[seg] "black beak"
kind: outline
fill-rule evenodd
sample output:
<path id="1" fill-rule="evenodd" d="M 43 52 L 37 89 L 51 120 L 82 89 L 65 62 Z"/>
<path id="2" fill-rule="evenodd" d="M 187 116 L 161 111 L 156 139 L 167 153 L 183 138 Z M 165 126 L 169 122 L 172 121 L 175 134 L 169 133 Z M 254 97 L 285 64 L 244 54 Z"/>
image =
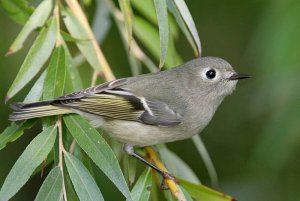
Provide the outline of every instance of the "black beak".
<path id="1" fill-rule="evenodd" d="M 238 74 L 237 73 L 233 74 L 230 78 L 229 76 L 229 80 L 238 80 L 243 79 L 250 78 L 250 76 L 245 74 Z"/>

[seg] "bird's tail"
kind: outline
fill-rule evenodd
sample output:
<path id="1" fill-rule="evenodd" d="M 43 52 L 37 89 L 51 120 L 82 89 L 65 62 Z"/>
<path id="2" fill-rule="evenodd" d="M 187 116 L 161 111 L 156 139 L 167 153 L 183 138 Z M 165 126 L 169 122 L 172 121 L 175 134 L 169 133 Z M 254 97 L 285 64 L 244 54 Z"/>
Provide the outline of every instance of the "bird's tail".
<path id="1" fill-rule="evenodd" d="M 23 103 L 15 103 L 10 106 L 14 110 L 13 113 L 9 116 L 9 120 L 14 121 L 22 120 L 40 117 L 56 115 L 71 113 L 72 113 L 72 110 L 67 108 L 51 105 L 52 101 L 41 101 L 43 102 L 27 103 L 29 104 Z"/>

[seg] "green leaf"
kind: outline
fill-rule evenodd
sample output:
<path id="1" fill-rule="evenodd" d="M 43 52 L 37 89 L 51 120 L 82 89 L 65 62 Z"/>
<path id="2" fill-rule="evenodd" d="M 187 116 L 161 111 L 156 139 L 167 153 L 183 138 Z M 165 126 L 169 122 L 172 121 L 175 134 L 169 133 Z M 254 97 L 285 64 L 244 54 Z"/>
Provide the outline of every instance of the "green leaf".
<path id="1" fill-rule="evenodd" d="M 40 101 L 40 100 L 42 96 L 46 74 L 47 71 L 44 71 L 35 83 L 29 92 L 26 96 L 23 102 L 26 103 L 28 103 Z"/>
<path id="2" fill-rule="evenodd" d="M 133 14 L 132 9 L 130 4 L 130 0 L 119 0 L 119 4 L 124 17 L 126 30 L 127 32 L 128 38 L 128 42 L 129 46 L 132 40 L 132 35 L 133 19 Z"/>
<path id="3" fill-rule="evenodd" d="M 71 92 L 79 90 L 83 88 L 82 80 L 79 72 L 77 67 L 73 65 L 72 58 L 71 54 L 66 44 L 64 42 L 63 44 L 65 55 L 65 63 L 67 71 L 66 78 L 66 92 Z"/>
<path id="4" fill-rule="evenodd" d="M 46 129 L 31 141 L 22 154 L 18 159 L 14 165 L 6 178 L 2 187 L 0 191 L 0 201 L 8 200 L 16 193 L 19 191 L 19 190 L 26 182 L 37 167 L 47 156 L 51 150 L 54 144 L 56 136 L 57 131 L 56 127 L 52 126 Z"/>
<path id="5" fill-rule="evenodd" d="M 44 100 L 49 100 L 59 96 L 63 95 L 65 84 L 66 75 L 65 54 L 63 46 L 59 46 L 59 47 L 55 49 L 52 55 L 51 59 L 49 63 L 47 74 L 45 79 L 43 97 Z"/>
<path id="6" fill-rule="evenodd" d="M 184 34 L 194 51 L 195 55 L 199 55 L 199 51 L 197 47 L 196 46 L 195 42 L 192 35 L 189 30 L 184 20 L 181 15 L 181 14 L 176 5 L 174 1 L 175 0 L 166 0 L 168 8 L 175 18 L 180 28 Z"/>
<path id="7" fill-rule="evenodd" d="M 155 28 L 154 26 L 153 26 L 149 23 L 141 18 L 136 16 L 135 18 L 133 30 L 136 36 L 148 50 L 152 53 L 155 58 L 159 59 L 160 55 L 159 50 L 159 36 L 158 32 Z"/>
<path id="8" fill-rule="evenodd" d="M 60 167 L 56 166 L 58 167 L 53 168 L 48 175 L 40 188 L 37 195 L 35 199 L 35 201 L 58 201 L 61 199 L 62 195 L 63 178 L 62 173 Z"/>
<path id="9" fill-rule="evenodd" d="M 207 187 L 203 185 L 197 184 L 192 183 L 183 179 L 179 179 L 180 183 L 181 186 L 195 199 L 200 201 L 204 200 L 215 201 L 232 201 L 235 199 L 230 196 L 220 192 L 214 190 Z"/>
<path id="10" fill-rule="evenodd" d="M 64 182 L 66 190 L 67 199 L 73 201 L 79 201 L 79 199 L 72 184 L 70 176 L 65 171 L 64 178 Z"/>
<path id="11" fill-rule="evenodd" d="M 126 153 L 123 157 L 123 169 L 126 180 L 126 182 L 127 180 L 130 187 L 135 181 L 136 173 L 136 162 L 137 160 L 133 157 L 127 154 Z"/>
<path id="12" fill-rule="evenodd" d="M 132 198 L 133 200 L 138 201 L 148 201 L 150 196 L 151 191 L 152 179 L 151 168 L 146 168 L 139 178 L 136 183 L 131 192 Z"/>
<path id="13" fill-rule="evenodd" d="M 100 200 L 104 200 L 104 199 L 95 181 L 91 175 L 88 171 L 86 167 L 82 164 L 80 160 L 68 153 L 65 153 L 64 155 L 66 165 L 72 182 L 75 188 L 77 194 L 80 200 L 93 200 L 97 201 Z"/>
<path id="14" fill-rule="evenodd" d="M 179 157 L 174 153 L 167 148 L 166 145 L 162 144 L 157 146 L 159 153 L 162 159 L 166 165 L 167 169 L 175 175 L 179 177 L 183 178 L 194 183 L 200 184 L 200 182 L 198 178 L 191 168 Z"/>
<path id="15" fill-rule="evenodd" d="M 54 48 L 56 37 L 57 23 L 55 19 L 53 19 L 48 28 L 44 28 L 39 35 L 30 49 L 20 69 L 7 94 L 6 101 L 7 101 L 11 98 L 22 89 L 25 85 L 29 83 L 40 70 L 51 54 L 53 48 Z"/>
<path id="16" fill-rule="evenodd" d="M 34 11 L 18 35 L 13 43 L 10 47 L 7 54 L 11 54 L 16 52 L 22 48 L 25 41 L 31 32 L 36 29 L 43 26 L 48 18 L 52 10 L 52 6 L 53 4 L 52 0 L 45 0 L 40 3 L 40 4 Z"/>
<path id="17" fill-rule="evenodd" d="M 67 127 L 71 134 L 76 140 L 79 145 L 89 156 L 94 162 L 107 176 L 117 187 L 124 195 L 127 199 L 131 199 L 130 197 L 130 193 L 118 162 L 113 152 L 109 146 L 106 142 L 97 131 L 97 130 L 90 126 L 88 122 L 79 115 L 69 115 L 64 117 L 64 121 Z"/>
<path id="18" fill-rule="evenodd" d="M 154 0 L 142 0 L 144 1 L 136 0 L 131 0 L 131 2 L 132 6 L 136 9 L 152 23 L 156 25 L 158 25 L 158 22 L 153 1 Z M 177 38 L 179 34 L 178 31 L 177 25 L 173 18 L 169 15 L 168 16 L 168 23 L 171 31 L 170 32 L 173 38 Z"/>
<path id="19" fill-rule="evenodd" d="M 166 0 L 154 0 L 155 10 L 156 8 L 157 19 L 159 27 L 160 43 L 160 62 L 159 66 L 162 67 L 165 61 L 167 51 L 168 47 L 169 35 L 168 16 Z"/>
<path id="20" fill-rule="evenodd" d="M 44 176 L 42 175 L 42 171 L 43 171 L 48 167 L 52 167 L 53 162 L 54 158 L 53 150 L 52 152 L 51 150 L 47 157 L 42 163 L 42 165 L 38 166 L 32 174 L 31 176 L 33 176 L 37 175 Z M 44 172 L 43 173 L 44 175 Z"/>
<path id="21" fill-rule="evenodd" d="M 72 37 L 70 34 L 64 31 L 60 30 L 60 33 L 64 40 L 68 42 L 78 42 L 83 40 L 87 40 L 85 39 L 80 39 Z"/>
<path id="22" fill-rule="evenodd" d="M 128 48 L 126 48 L 126 52 L 129 62 L 131 70 L 133 76 L 137 76 L 141 74 L 142 66 L 141 67 L 141 62 L 136 58 L 132 52 L 133 51 L 128 50 Z M 125 43 L 124 45 L 126 46 Z"/>
<path id="23" fill-rule="evenodd" d="M 15 124 L 17 123 L 12 123 L 11 126 L 8 127 L 1 133 L 0 138 L 0 150 L 4 148 L 8 142 L 12 142 L 19 138 L 19 137 L 23 135 L 24 131 L 24 130 L 28 129 L 32 127 L 36 121 L 34 120 L 28 120 L 23 123 L 19 125 Z"/>
<path id="24" fill-rule="evenodd" d="M 66 26 L 72 37 L 75 38 L 84 39 L 75 43 L 88 62 L 95 70 L 100 71 L 100 66 L 101 66 L 97 58 L 97 54 L 92 43 L 92 40 L 90 39 L 88 34 L 85 28 L 78 18 L 75 16 L 69 8 L 67 8 L 62 10 L 63 19 Z"/>
<path id="25" fill-rule="evenodd" d="M 192 17 L 186 4 L 184 0 L 174 0 L 176 6 L 181 15 L 181 16 L 185 22 L 195 42 L 197 47 L 198 53 L 197 55 L 201 56 L 201 45 L 200 40 L 197 29 L 194 22 Z"/>
<path id="26" fill-rule="evenodd" d="M 131 0 L 131 3 L 134 8 L 144 15 L 147 19 L 151 21 L 152 23 L 157 24 L 157 18 L 155 12 L 155 8 L 153 2 L 153 0 L 142 0 L 144 1 L 138 0 Z"/>
<path id="27" fill-rule="evenodd" d="M 96 40 L 101 44 L 109 32 L 110 28 L 111 28 L 111 24 L 110 11 L 105 0 L 99 0 L 101 1 L 96 1 L 96 6 L 95 15 L 93 20 L 92 27 L 93 32 L 95 35 Z"/>
<path id="28" fill-rule="evenodd" d="M 30 6 L 29 6 L 27 1 L 25 0 L 1 0 L 0 2 L 0 6 L 4 9 L 10 18 L 16 22 L 22 25 L 25 24 L 32 13 L 33 12 L 33 8 Z"/>
<path id="29" fill-rule="evenodd" d="M 197 149 L 198 152 L 203 160 L 204 163 L 206 167 L 211 180 L 213 186 L 218 186 L 218 178 L 216 170 L 209 154 L 200 136 L 201 135 L 196 135 L 192 137 L 192 140 L 194 144 Z"/>
<path id="30" fill-rule="evenodd" d="M 159 60 L 160 59 L 159 42 L 159 34 L 157 29 L 152 25 L 150 23 L 139 17 L 135 17 L 135 23 L 133 29 L 134 33 L 136 36 L 148 50 L 152 53 L 155 58 Z M 172 46 L 172 42 L 170 42 L 168 48 L 167 54 L 166 61 L 165 60 L 166 67 L 171 67 L 175 66 L 180 63 L 180 58 L 176 51 L 174 46 Z"/>
<path id="31" fill-rule="evenodd" d="M 186 200 L 187 201 L 193 201 L 193 200 L 188 192 L 182 187 L 180 187 L 181 191 L 182 191 L 184 196 Z"/>

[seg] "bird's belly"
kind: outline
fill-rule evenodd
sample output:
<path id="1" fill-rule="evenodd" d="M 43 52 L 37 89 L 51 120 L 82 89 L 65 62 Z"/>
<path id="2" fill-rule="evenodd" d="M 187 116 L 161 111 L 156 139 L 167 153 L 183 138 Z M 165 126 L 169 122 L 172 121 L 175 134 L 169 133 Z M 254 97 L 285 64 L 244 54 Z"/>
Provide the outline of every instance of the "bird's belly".
<path id="1" fill-rule="evenodd" d="M 177 126 L 163 127 L 148 125 L 139 123 L 139 122 L 130 121 L 114 120 L 110 120 L 112 121 L 107 121 L 100 126 L 105 130 L 108 131 L 111 136 L 115 138 L 119 141 L 125 143 L 133 145 L 142 146 L 147 146 L 175 141 L 184 139 L 192 137 L 186 133 L 181 131 L 180 127 Z"/>
<path id="2" fill-rule="evenodd" d="M 109 135 L 121 142 L 133 145 L 140 146 L 147 146 L 164 143 L 185 139 L 189 138 L 198 133 L 199 129 L 192 128 L 184 123 L 178 125 L 172 126 L 156 126 L 144 124 L 137 122 L 133 121 L 115 120 L 110 119 L 110 120 L 104 118 L 100 116 L 78 111 L 76 113 L 80 114 L 87 118 L 90 122 L 93 127 L 97 128 L 101 128 L 108 132 Z"/>

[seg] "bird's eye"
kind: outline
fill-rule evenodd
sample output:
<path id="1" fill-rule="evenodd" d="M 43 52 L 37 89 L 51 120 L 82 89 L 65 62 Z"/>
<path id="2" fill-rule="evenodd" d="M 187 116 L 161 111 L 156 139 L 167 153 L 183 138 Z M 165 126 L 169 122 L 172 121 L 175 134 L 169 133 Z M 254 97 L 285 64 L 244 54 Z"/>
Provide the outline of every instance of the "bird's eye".
<path id="1" fill-rule="evenodd" d="M 208 70 L 205 74 L 207 78 L 211 80 L 212 79 L 216 77 L 216 71 L 213 69 L 209 69 L 211 70 Z"/>

